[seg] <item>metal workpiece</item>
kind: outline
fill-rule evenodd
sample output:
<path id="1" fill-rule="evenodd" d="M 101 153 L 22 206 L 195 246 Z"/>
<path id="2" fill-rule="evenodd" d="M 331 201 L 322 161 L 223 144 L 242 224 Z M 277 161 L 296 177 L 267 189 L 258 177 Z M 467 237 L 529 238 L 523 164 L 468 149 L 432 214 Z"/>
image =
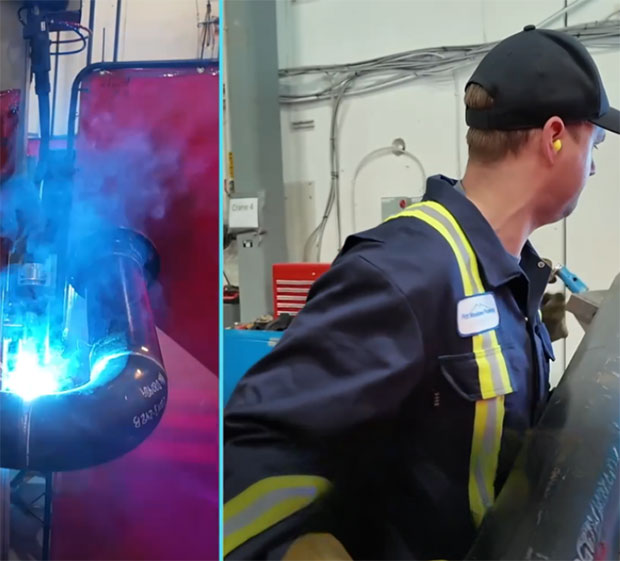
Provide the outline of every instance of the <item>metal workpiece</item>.
<path id="1" fill-rule="evenodd" d="M 528 436 L 514 468 L 496 502 L 485 518 L 473 547 L 466 559 L 525 560 L 533 559 L 566 560 L 618 559 L 620 544 L 619 472 L 620 468 L 620 274 L 607 293 L 557 388 L 553 392 L 539 424 Z"/>
<path id="2" fill-rule="evenodd" d="M 135 232 L 119 229 L 94 236 L 82 244 L 82 250 L 74 253 L 72 271 L 72 284 L 85 301 L 88 338 L 87 347 L 86 381 L 78 386 L 28 399 L 16 392 L 0 391 L 0 463 L 2 467 L 46 472 L 82 469 L 115 459 L 135 448 L 151 434 L 158 424 L 165 410 L 168 391 L 167 377 L 163 364 L 147 289 L 148 280 L 155 278 L 159 266 L 156 252 L 148 240 Z"/>
<path id="3" fill-rule="evenodd" d="M 589 326 L 596 314 L 601 304 L 607 295 L 607 291 L 587 291 L 580 293 L 571 295 L 566 305 L 566 310 L 574 315 L 577 320 L 584 330 L 587 330 Z"/>
<path id="4" fill-rule="evenodd" d="M 112 460 L 134 449 L 152 433 L 165 409 L 167 394 L 167 381 L 163 366 L 149 357 L 133 352 L 127 352 L 106 360 L 104 373 L 84 387 L 56 394 L 43 395 L 27 403 L 19 395 L 9 392 L 0 392 L 0 436 L 2 444 L 2 467 L 40 471 L 63 471 L 86 468 Z"/>

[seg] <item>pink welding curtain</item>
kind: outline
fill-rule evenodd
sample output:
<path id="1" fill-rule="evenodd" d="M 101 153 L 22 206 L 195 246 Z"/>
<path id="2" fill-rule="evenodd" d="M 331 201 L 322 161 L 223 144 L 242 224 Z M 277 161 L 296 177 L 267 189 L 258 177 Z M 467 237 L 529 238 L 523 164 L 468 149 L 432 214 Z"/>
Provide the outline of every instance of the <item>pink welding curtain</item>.
<path id="1" fill-rule="evenodd" d="M 155 243 L 162 261 L 159 283 L 162 292 L 153 296 L 157 325 L 214 372 L 218 372 L 218 344 L 219 274 L 218 269 L 219 173 L 219 77 L 216 69 L 169 69 L 116 70 L 93 73 L 82 82 L 76 147 L 78 172 L 76 180 L 78 195 L 88 198 L 102 196 L 97 209 L 103 218 L 110 214 L 112 223 L 122 219 L 142 231 Z"/>
<path id="2" fill-rule="evenodd" d="M 52 559 L 217 559 L 218 551 L 217 470 L 218 466 L 217 411 L 219 256 L 219 148 L 219 77 L 216 68 L 171 68 L 98 70 L 87 75 L 81 85 L 76 156 L 74 212 L 77 230 L 99 220 L 139 229 L 153 241 L 161 258 L 161 273 L 150 294 L 158 328 L 166 334 L 160 336 L 164 361 L 169 375 L 169 402 L 159 427 L 140 447 L 119 459 L 96 468 L 56 475 L 52 525 Z"/>

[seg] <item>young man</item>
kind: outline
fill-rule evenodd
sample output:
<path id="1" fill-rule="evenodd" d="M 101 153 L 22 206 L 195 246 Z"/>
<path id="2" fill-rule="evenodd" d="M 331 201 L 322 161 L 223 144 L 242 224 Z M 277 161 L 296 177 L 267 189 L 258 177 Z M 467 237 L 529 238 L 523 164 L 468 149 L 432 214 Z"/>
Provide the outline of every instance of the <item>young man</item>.
<path id="1" fill-rule="evenodd" d="M 551 342 L 539 314 L 540 302 L 551 272 L 526 240 L 535 229 L 570 215 L 594 166 L 592 152 L 604 138 L 603 129 L 620 132 L 620 113 L 610 107 L 595 63 L 580 42 L 560 32 L 537 30 L 532 26 L 500 43 L 481 62 L 466 87 L 469 160 L 462 182 L 439 176 L 429 178 L 424 201 L 374 229 L 350 237 L 332 267 L 314 286 L 307 304 L 273 352 L 244 376 L 225 412 L 225 555 L 232 559 L 264 559 L 299 558 L 299 551 L 289 547 L 302 535 L 327 534 L 343 557 L 341 544 L 353 559 L 462 559 L 470 547 L 481 520 L 505 482 L 526 431 L 535 424 L 548 398 L 549 360 L 553 358 Z"/>

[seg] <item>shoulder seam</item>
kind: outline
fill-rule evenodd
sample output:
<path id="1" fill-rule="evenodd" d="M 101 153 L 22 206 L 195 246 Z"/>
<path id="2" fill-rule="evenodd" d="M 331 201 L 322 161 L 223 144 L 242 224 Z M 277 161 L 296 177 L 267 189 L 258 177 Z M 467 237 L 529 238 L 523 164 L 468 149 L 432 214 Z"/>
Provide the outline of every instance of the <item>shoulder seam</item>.
<path id="1" fill-rule="evenodd" d="M 357 255 L 360 259 L 378 273 L 401 298 L 405 303 L 410 313 L 415 326 L 420 334 L 422 346 L 422 361 L 425 365 L 427 361 L 428 353 L 428 348 L 425 331 L 422 328 L 417 314 L 410 301 L 405 294 L 380 267 L 370 261 L 369 259 L 362 255 Z"/>
<path id="2" fill-rule="evenodd" d="M 416 325 L 420 331 L 420 333 L 423 333 L 418 319 L 418 315 L 415 310 L 412 306 L 410 301 L 400 287 L 395 284 L 392 280 L 381 268 L 371 261 L 366 257 L 362 255 L 357 255 L 357 257 L 378 272 L 382 278 L 386 281 L 405 302 L 411 314 Z"/>

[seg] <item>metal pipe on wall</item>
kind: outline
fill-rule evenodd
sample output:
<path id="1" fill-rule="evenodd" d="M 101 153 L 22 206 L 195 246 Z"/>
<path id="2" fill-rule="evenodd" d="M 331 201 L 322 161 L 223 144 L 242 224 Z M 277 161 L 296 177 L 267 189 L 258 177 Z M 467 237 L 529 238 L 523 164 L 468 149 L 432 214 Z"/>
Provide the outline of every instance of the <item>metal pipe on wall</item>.
<path id="1" fill-rule="evenodd" d="M 52 138 L 54 137 L 55 123 L 56 107 L 58 87 L 58 73 L 60 45 L 60 33 L 58 30 L 56 33 L 56 49 L 54 55 L 53 89 L 51 121 L 50 130 L 50 134 Z M 89 43 L 90 46 L 90 40 Z"/>
<path id="2" fill-rule="evenodd" d="M 96 4 L 96 0 L 90 0 L 89 11 L 89 19 L 88 26 L 91 32 L 91 36 L 88 42 L 87 51 L 87 61 L 86 66 L 90 65 L 92 61 L 92 53 L 94 32 Z"/>
<path id="3" fill-rule="evenodd" d="M 114 43 L 113 58 L 113 62 L 118 62 L 118 53 L 120 33 L 120 22 L 122 7 L 122 0 L 117 0 L 116 12 Z"/>

